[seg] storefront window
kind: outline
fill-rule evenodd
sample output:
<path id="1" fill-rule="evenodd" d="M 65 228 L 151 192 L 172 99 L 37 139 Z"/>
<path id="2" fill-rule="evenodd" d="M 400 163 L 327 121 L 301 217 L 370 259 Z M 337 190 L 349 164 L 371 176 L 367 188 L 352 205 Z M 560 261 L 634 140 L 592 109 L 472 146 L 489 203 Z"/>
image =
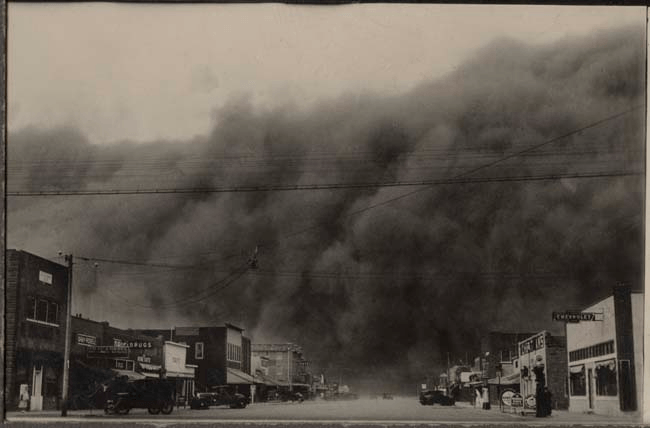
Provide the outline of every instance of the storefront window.
<path id="1" fill-rule="evenodd" d="M 203 342 L 196 342 L 195 345 L 195 359 L 203 359 L 204 350 L 204 346 Z"/>
<path id="2" fill-rule="evenodd" d="M 570 375 L 569 379 L 570 389 L 570 396 L 582 396 L 586 395 L 586 384 L 585 369 L 584 365 L 570 367 Z"/>
<path id="3" fill-rule="evenodd" d="M 616 365 L 614 360 L 608 360 L 610 361 L 600 362 L 596 364 L 596 393 L 600 396 L 617 396 L 617 386 Z"/>

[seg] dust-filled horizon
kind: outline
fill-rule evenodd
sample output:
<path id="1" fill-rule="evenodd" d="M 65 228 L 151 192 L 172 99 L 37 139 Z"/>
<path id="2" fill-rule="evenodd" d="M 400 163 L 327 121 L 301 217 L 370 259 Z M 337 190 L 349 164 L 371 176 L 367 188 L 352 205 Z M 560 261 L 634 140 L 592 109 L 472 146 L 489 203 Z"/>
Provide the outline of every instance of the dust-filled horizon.
<path id="1" fill-rule="evenodd" d="M 238 324 L 255 343 L 290 342 L 300 344 L 313 366 L 362 390 L 387 389 L 408 393 L 413 382 L 477 353 L 482 336 L 491 331 L 519 332 L 548 330 L 562 335 L 564 326 L 551 320 L 551 312 L 582 308 L 608 294 L 614 285 L 624 282 L 643 290 L 644 167 L 645 32 L 643 28 L 623 27 L 536 45 L 505 38 L 489 41 L 443 78 L 425 79 L 400 94 L 365 93 L 328 98 L 307 107 L 292 104 L 263 108 L 244 96 L 234 97 L 216 111 L 211 132 L 188 139 L 96 144 L 74 126 L 41 127 L 38 121 L 8 134 L 7 245 L 55 260 L 59 251 L 75 255 L 73 312 L 125 328 L 166 328 L 188 325 Z M 188 193 L 118 194 L 123 191 L 192 190 Z M 12 192 L 34 192 L 33 196 L 11 196 Z M 51 195 L 56 191 L 91 194 Z M 260 191 L 232 191 L 255 187 Z"/>

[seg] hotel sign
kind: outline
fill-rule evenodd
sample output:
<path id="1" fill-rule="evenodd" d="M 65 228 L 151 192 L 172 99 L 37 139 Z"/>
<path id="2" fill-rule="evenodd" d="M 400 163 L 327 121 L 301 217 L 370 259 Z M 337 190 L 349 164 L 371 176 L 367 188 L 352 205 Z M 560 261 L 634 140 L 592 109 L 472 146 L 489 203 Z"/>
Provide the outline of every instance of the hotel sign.
<path id="1" fill-rule="evenodd" d="M 602 321 L 602 313 L 584 312 L 580 312 L 567 311 L 563 312 L 553 312 L 553 321 L 560 321 L 570 323 L 578 323 L 584 321 Z"/>

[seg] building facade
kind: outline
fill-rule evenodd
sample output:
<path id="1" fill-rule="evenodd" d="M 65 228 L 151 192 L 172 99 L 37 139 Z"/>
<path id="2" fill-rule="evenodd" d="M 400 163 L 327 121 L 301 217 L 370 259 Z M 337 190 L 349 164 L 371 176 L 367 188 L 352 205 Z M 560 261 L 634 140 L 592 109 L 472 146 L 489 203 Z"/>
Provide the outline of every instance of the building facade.
<path id="1" fill-rule="evenodd" d="M 230 386 L 237 391 L 246 395 L 250 395 L 250 387 L 255 384 L 251 373 L 250 340 L 243 335 L 243 329 L 231 324 L 227 323 L 222 326 L 192 327 L 176 327 L 170 330 L 137 330 L 142 334 L 163 339 L 169 339 L 174 342 L 186 345 L 187 365 L 196 366 L 195 387 L 196 391 L 208 391 L 218 386 Z"/>
<path id="2" fill-rule="evenodd" d="M 302 348 L 296 344 L 289 343 L 285 344 L 252 344 L 252 356 L 258 358 L 264 362 L 266 377 L 279 386 L 285 387 L 289 390 L 309 390 L 312 382 L 309 372 L 309 362 L 304 358 Z"/>
<path id="3" fill-rule="evenodd" d="M 570 397 L 570 411 L 612 415 L 639 411 L 639 405 L 643 395 L 643 337 L 644 297 L 643 293 L 632 293 L 629 287 L 615 287 L 612 295 L 580 311 L 581 317 L 579 322 L 566 322 L 569 389 Z"/>
<path id="4" fill-rule="evenodd" d="M 67 267 L 24 251 L 6 250 L 6 285 L 5 390 L 7 410 L 22 409 L 38 410 L 59 408 L 61 395 L 67 304 L 68 272 Z"/>
<path id="5" fill-rule="evenodd" d="M 566 366 L 566 336 L 554 336 L 546 331 L 542 331 L 518 343 L 519 349 L 518 365 L 521 378 L 520 385 L 520 393 L 525 397 L 535 396 L 536 392 L 537 379 L 535 373 L 536 368 L 543 368 L 544 384 L 552 394 L 551 405 L 553 409 L 567 409 L 569 405 L 569 398 L 567 389 Z"/>

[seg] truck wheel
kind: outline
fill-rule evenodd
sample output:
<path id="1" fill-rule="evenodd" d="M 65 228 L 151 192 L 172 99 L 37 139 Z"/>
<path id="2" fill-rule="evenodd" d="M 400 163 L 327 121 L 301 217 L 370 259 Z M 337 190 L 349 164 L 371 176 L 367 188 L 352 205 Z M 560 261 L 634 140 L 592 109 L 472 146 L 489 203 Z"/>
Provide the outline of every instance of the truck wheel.
<path id="1" fill-rule="evenodd" d="M 160 410 L 162 414 L 163 414 L 167 415 L 172 413 L 174 406 L 172 402 L 165 402 L 161 408 Z"/>
<path id="2" fill-rule="evenodd" d="M 148 407 L 148 412 L 153 415 L 159 414 L 161 410 L 161 408 L 159 407 L 150 407 L 149 409 Z"/>

